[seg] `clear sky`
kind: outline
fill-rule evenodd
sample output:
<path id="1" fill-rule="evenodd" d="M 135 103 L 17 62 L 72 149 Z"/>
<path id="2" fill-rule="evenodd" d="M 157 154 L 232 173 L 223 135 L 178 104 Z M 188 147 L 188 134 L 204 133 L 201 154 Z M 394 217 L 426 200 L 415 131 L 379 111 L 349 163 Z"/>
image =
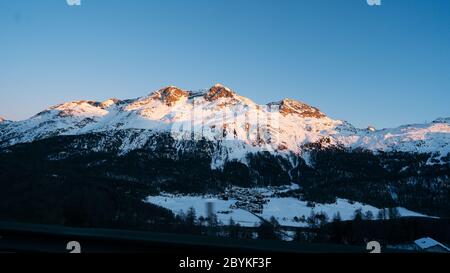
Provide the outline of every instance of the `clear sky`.
<path id="1" fill-rule="evenodd" d="M 259 103 L 266 103 L 287 97 L 300 100 L 318 107 L 332 118 L 344 119 L 362 128 L 370 124 L 380 128 L 433 120 L 438 117 L 450 117 L 450 0 L 383 0 L 380 7 L 368 6 L 365 0 L 91 0 L 82 0 L 82 5 L 77 7 L 68 6 L 65 0 L 0 0 L 0 116 L 16 120 L 26 118 L 52 105 L 67 101 L 83 99 L 103 100 L 112 97 L 125 99 L 142 96 L 167 85 L 176 85 L 185 89 L 207 88 L 218 82 L 226 85 Z"/>

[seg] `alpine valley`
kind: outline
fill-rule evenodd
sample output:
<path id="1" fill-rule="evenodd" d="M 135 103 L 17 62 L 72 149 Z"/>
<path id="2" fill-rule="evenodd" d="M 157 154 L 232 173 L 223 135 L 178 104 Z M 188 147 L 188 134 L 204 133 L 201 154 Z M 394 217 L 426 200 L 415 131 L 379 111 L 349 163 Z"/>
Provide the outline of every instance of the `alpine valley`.
<path id="1" fill-rule="evenodd" d="M 343 220 L 351 220 L 357 210 L 375 217 L 386 208 L 397 208 L 400 216 L 450 217 L 450 118 L 440 118 L 430 123 L 407 125 L 389 129 L 357 128 L 345 121 L 332 119 L 318 109 L 298 101 L 287 99 L 265 105 L 259 105 L 222 85 L 218 84 L 206 90 L 190 91 L 170 86 L 136 99 L 96 101 L 75 101 L 53 106 L 24 121 L 10 121 L 0 118 L 0 218 L 10 220 L 92 227 L 141 227 L 151 223 L 162 224 L 167 215 L 181 213 L 191 207 L 195 208 L 198 215 L 207 216 L 204 210 L 206 203 L 213 201 L 219 221 L 226 225 L 231 217 L 243 226 L 253 226 L 258 222 L 274 218 L 283 226 L 299 227 L 307 225 L 304 219 L 313 211 L 326 213 L 330 218 L 338 213 Z"/>

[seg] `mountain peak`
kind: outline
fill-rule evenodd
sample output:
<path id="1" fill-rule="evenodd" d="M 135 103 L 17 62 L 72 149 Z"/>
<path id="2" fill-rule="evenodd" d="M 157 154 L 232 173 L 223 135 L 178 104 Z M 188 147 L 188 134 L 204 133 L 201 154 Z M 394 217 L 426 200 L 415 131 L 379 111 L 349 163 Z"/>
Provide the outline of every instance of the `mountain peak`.
<path id="1" fill-rule="evenodd" d="M 366 130 L 359 129 L 346 122 L 329 118 L 318 109 L 302 102 L 291 99 L 287 99 L 267 104 L 274 107 L 269 112 L 278 110 L 277 115 L 270 115 L 267 109 L 236 93 L 221 84 L 216 84 L 208 90 L 196 92 L 186 91 L 174 86 L 168 86 L 143 97 L 117 102 L 113 99 L 101 102 L 87 100 L 70 102 L 51 107 L 27 120 L 21 121 L 7 121 L 0 117 L 0 147 L 33 141 L 49 137 L 64 135 L 77 135 L 103 132 L 107 135 L 111 132 L 122 130 L 117 135 L 121 138 L 127 136 L 123 141 L 123 152 L 146 147 L 157 132 L 170 133 L 174 139 L 191 140 L 199 137 L 213 141 L 233 139 L 239 142 L 226 142 L 237 149 L 249 144 L 249 151 L 258 146 L 299 153 L 316 145 L 325 146 L 336 145 L 351 149 L 359 148 L 374 151 L 405 151 L 420 152 L 433 154 L 437 150 L 444 158 L 450 152 L 450 118 L 436 119 L 437 124 L 407 125 L 396 128 L 381 130 L 370 129 Z M 232 154 L 240 155 L 240 151 Z"/>
<path id="2" fill-rule="evenodd" d="M 448 118 L 439 118 L 433 121 L 433 123 L 450 123 L 450 117 L 446 117 Z"/>
<path id="3" fill-rule="evenodd" d="M 304 103 L 293 99 L 286 98 L 281 101 L 274 103 L 268 104 L 271 105 L 279 105 L 280 107 L 280 113 L 285 116 L 293 114 L 294 115 L 298 115 L 304 118 L 317 118 L 317 119 L 326 117 L 327 116 L 323 113 L 317 108 Z"/>
<path id="4" fill-rule="evenodd" d="M 55 111 L 59 117 L 99 117 L 107 114 L 109 112 L 105 109 L 108 107 L 103 107 L 101 102 L 94 101 L 90 100 L 77 100 L 79 101 L 74 101 L 56 105 L 52 106 L 41 112 L 35 116 L 40 116 L 52 113 L 52 111 Z"/>
<path id="5" fill-rule="evenodd" d="M 114 98 L 110 98 L 110 99 L 104 101 L 99 104 L 100 107 L 104 109 L 109 107 L 120 102 L 122 102 L 118 99 Z"/>
<path id="6" fill-rule="evenodd" d="M 223 85 L 218 83 L 211 87 L 205 96 L 205 99 L 209 101 L 213 101 L 222 98 L 234 98 L 236 94 L 229 88 Z"/>
<path id="7" fill-rule="evenodd" d="M 0 116 L 0 123 L 2 123 L 6 120 L 4 118 Z"/>
<path id="8" fill-rule="evenodd" d="M 187 97 L 189 96 L 189 92 L 181 89 L 175 86 L 168 86 L 159 90 L 155 93 L 154 97 L 158 98 L 168 106 L 172 106 L 183 97 Z"/>

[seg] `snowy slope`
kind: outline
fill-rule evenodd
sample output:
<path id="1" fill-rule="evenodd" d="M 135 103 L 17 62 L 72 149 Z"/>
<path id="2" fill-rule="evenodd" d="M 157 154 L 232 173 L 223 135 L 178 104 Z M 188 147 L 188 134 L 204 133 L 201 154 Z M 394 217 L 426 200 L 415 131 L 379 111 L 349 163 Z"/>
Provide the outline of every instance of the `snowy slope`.
<path id="1" fill-rule="evenodd" d="M 88 101 L 77 101 L 51 107 L 27 120 L 10 123 L 0 131 L 0 142 L 5 142 L 1 146 L 13 145 L 18 143 L 31 142 L 36 140 L 64 134 L 77 134 L 81 133 L 81 129 L 92 123 L 96 123 L 101 117 L 105 116 L 108 112 L 100 103 Z"/>
<path id="2" fill-rule="evenodd" d="M 340 135 L 336 135 L 336 139 L 345 146 L 353 148 L 357 148 L 362 147 L 374 151 L 396 151 L 422 153 L 430 153 L 435 154 L 435 158 L 440 158 L 450 153 L 450 119 L 439 119 L 431 123 L 425 124 L 418 124 L 401 126 L 397 128 L 379 130 L 374 132 L 368 131 L 362 132 L 352 135 L 344 134 Z"/>
<path id="3" fill-rule="evenodd" d="M 115 132 L 119 130 L 142 130 L 141 136 L 128 139 L 120 148 L 122 154 L 143 146 L 150 135 L 159 132 L 170 132 L 173 138 L 180 140 L 192 139 L 197 140 L 204 138 L 208 140 L 221 141 L 221 148 L 213 159 L 212 167 L 219 168 L 225 161 L 235 159 L 243 162 L 246 154 L 263 150 L 283 155 L 294 153 L 299 154 L 307 158 L 306 145 L 313 143 L 320 143 L 322 147 L 336 145 L 352 149 L 362 148 L 374 151 L 398 151 L 420 153 L 433 153 L 432 157 L 437 160 L 448 155 L 450 151 L 450 119 L 440 119 L 428 124 L 407 125 L 396 128 L 374 131 L 359 129 L 344 121 L 329 118 L 318 109 L 297 101 L 288 99 L 264 105 L 258 105 L 249 99 L 241 96 L 225 86 L 218 84 L 208 90 L 196 92 L 183 90 L 173 86 L 167 87 L 140 98 L 121 101 L 114 98 L 103 102 L 81 101 L 70 102 L 51 107 L 27 120 L 3 124 L 0 128 L 0 147 L 23 143 L 60 135 L 74 135 L 98 132 Z"/>
<path id="4" fill-rule="evenodd" d="M 219 221 L 226 225 L 231 218 L 242 226 L 252 227 L 259 224 L 261 221 L 260 217 L 266 220 L 270 220 L 273 216 L 282 226 L 305 227 L 309 224 L 305 221 L 312 213 L 324 213 L 328 216 L 328 220 L 331 221 L 333 217 L 339 213 L 342 220 L 353 220 L 355 211 L 360 209 L 363 215 L 370 211 L 375 219 L 381 209 L 368 205 L 343 199 L 337 199 L 336 203 L 328 204 L 324 204 L 316 203 L 314 207 L 309 207 L 307 202 L 294 198 L 280 198 L 268 197 L 268 202 L 264 206 L 262 213 L 254 214 L 244 209 L 233 206 L 238 200 L 234 199 L 222 200 L 213 196 L 190 196 L 167 194 L 156 196 L 150 196 L 144 201 L 172 210 L 175 214 L 186 213 L 189 208 L 194 208 L 198 217 L 202 216 L 207 218 L 207 203 L 213 203 L 214 211 Z M 408 210 L 404 208 L 398 208 L 399 215 L 402 217 L 430 217 L 425 215 Z"/>
<path id="5" fill-rule="evenodd" d="M 166 196 L 150 196 L 144 201 L 172 210 L 175 214 L 186 213 L 189 208 L 194 208 L 198 217 L 203 216 L 204 218 L 208 217 L 206 206 L 210 202 L 214 204 L 214 209 L 217 215 L 218 221 L 228 225 L 230 217 L 242 226 L 251 227 L 260 222 L 259 218 L 249 212 L 242 209 L 229 209 L 237 200 L 221 200 L 215 197 L 211 197 L 205 198 L 201 196 L 172 196 L 168 195 Z"/>

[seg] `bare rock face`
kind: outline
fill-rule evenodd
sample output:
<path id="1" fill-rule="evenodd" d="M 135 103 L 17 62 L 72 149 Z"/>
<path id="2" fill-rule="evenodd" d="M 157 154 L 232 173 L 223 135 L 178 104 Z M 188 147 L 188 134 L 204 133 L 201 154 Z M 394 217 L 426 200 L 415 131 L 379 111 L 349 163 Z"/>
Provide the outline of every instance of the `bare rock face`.
<path id="1" fill-rule="evenodd" d="M 273 104 L 279 105 L 280 109 L 280 113 L 285 116 L 290 115 L 297 115 L 303 118 L 315 118 L 319 119 L 327 116 L 319 110 L 319 109 L 298 101 L 290 99 L 285 99 L 281 101 L 276 103 L 268 104 L 271 105 L 275 105 Z"/>
<path id="2" fill-rule="evenodd" d="M 169 86 L 167 87 L 162 89 L 158 91 L 155 95 L 156 98 L 158 98 L 168 106 L 172 106 L 176 104 L 181 98 L 185 97 L 189 97 L 189 92 L 183 90 L 174 86 Z"/>
<path id="3" fill-rule="evenodd" d="M 205 96 L 205 99 L 208 101 L 213 101 L 217 100 L 221 98 L 234 98 L 236 94 L 230 89 L 220 84 L 216 84 L 211 88 Z"/>

